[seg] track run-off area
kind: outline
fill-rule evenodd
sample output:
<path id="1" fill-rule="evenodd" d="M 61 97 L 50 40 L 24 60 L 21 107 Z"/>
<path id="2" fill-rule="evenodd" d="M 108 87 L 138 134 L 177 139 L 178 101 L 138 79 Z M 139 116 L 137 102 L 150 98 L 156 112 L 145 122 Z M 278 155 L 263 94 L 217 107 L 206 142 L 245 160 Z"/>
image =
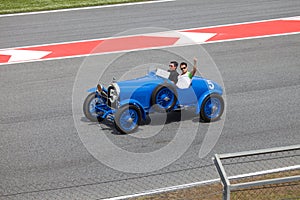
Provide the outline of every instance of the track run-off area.
<path id="1" fill-rule="evenodd" d="M 264 21 L 243 23 L 202 28 L 196 28 L 187 30 L 169 31 L 158 33 L 153 33 L 131 36 L 126 36 L 114 38 L 98 39 L 83 41 L 76 41 L 57 44 L 52 44 L 28 47 L 20 47 L 0 50 L 0 63 L 3 64 L 50 59 L 86 56 L 96 54 L 109 53 L 138 50 L 153 48 L 170 47 L 175 46 L 219 42 L 266 37 L 293 34 L 300 34 L 300 16 L 295 17 L 269 20 Z M 175 31 L 178 35 L 173 35 Z"/>
<path id="2" fill-rule="evenodd" d="M 0 78 L 1 82 L 0 161 L 0 199 L 102 199 L 128 195 L 180 185 L 216 180 L 218 176 L 211 159 L 215 153 L 227 153 L 300 144 L 300 108 L 299 104 L 300 88 L 300 3 L 296 1 L 279 1 L 263 0 L 258 3 L 246 1 L 230 2 L 223 0 L 212 2 L 194 0 L 184 1 L 178 0 L 158 3 L 137 4 L 60 12 L 45 12 L 26 15 L 13 15 L 0 17 Z M 129 151 L 140 153 L 151 152 L 164 147 L 172 141 L 181 122 L 175 117 L 162 124 L 158 122 L 143 127 L 153 129 L 161 126 L 165 127 L 157 134 L 149 136 L 143 130 L 132 135 L 120 135 L 109 123 L 105 126 L 89 122 L 72 108 L 74 86 L 78 76 L 78 71 L 84 67 L 99 68 L 99 74 L 106 70 L 107 76 L 138 72 L 138 66 L 149 63 L 158 63 L 167 65 L 172 60 L 192 62 L 193 56 L 198 57 L 198 74 L 202 72 L 213 63 L 217 68 L 222 79 L 226 93 L 226 113 L 221 134 L 213 148 L 204 158 L 199 158 L 199 151 L 205 136 L 202 130 L 207 130 L 209 125 L 198 121 L 197 116 L 192 116 L 182 122 L 188 126 L 198 124 L 197 134 L 187 151 L 177 160 L 164 168 L 146 173 L 130 173 L 119 171 L 108 166 L 93 157 L 81 141 L 74 122 L 74 114 L 87 124 L 87 135 L 91 127 L 99 127 L 116 146 Z M 189 135 L 193 131 L 187 128 L 185 134 Z M 113 152 L 107 152 L 107 156 L 112 156 Z M 200 45 L 201 52 L 195 52 Z M 82 91 L 83 96 L 87 95 L 87 91 Z M 203 58 L 206 54 L 210 59 Z"/>

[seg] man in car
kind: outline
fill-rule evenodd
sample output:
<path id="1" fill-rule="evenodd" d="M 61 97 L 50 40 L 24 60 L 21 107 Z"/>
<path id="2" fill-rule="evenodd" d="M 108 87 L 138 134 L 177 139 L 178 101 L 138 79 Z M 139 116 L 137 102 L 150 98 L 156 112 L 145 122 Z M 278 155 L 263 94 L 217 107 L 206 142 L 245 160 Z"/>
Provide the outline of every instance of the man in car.
<path id="1" fill-rule="evenodd" d="M 181 89 L 188 88 L 190 86 L 192 77 L 194 76 L 197 70 L 197 66 L 196 68 L 197 62 L 197 58 L 194 58 L 194 64 L 193 69 L 190 73 L 188 70 L 188 68 L 187 63 L 183 62 L 180 64 L 180 68 L 182 72 L 178 77 L 178 82 L 176 84 L 177 87 Z"/>
<path id="2" fill-rule="evenodd" d="M 174 61 L 171 61 L 169 65 L 169 69 L 168 72 L 170 72 L 169 79 L 170 80 L 176 84 L 178 80 L 178 77 L 179 73 L 177 72 L 178 62 Z"/>

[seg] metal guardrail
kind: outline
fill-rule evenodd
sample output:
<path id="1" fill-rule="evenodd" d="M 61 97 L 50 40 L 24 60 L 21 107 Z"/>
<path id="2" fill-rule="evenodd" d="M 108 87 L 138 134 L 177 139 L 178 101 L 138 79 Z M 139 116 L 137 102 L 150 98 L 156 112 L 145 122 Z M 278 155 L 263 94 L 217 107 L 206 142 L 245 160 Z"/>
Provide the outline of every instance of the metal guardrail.
<path id="1" fill-rule="evenodd" d="M 267 149 L 252 151 L 241 152 L 237 153 L 225 154 L 216 154 L 213 159 L 215 165 L 219 174 L 223 187 L 223 200 L 230 200 L 232 191 L 235 191 L 248 188 L 266 185 L 286 183 L 300 181 L 300 175 L 296 175 L 292 176 L 277 178 L 273 178 L 262 180 L 257 180 L 240 183 L 233 184 L 231 181 L 235 179 L 243 179 L 248 177 L 252 177 L 270 174 L 273 173 L 284 172 L 292 170 L 300 170 L 300 161 L 298 151 L 300 150 L 300 145 L 294 145 L 292 146 L 284 147 Z M 255 157 L 268 154 L 281 153 L 286 152 L 290 152 L 297 152 L 291 156 L 296 157 L 296 165 L 283 167 L 281 168 L 259 171 L 257 171 L 252 173 L 236 175 L 237 176 L 227 176 L 227 171 L 226 173 L 224 165 L 221 160 L 241 158 L 244 157 Z M 238 163 L 241 164 L 241 162 Z M 229 164 L 232 165 L 232 163 Z M 247 163 L 244 164 L 247 165 Z"/>

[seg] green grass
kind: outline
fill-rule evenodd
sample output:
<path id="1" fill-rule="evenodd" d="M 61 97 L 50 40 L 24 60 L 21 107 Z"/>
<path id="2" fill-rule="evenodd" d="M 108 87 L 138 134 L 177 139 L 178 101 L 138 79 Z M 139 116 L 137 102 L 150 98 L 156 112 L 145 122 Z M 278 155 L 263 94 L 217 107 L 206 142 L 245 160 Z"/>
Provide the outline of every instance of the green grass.
<path id="1" fill-rule="evenodd" d="M 37 11 L 52 10 L 70 8 L 84 7 L 91 6 L 105 5 L 112 4 L 124 3 L 135 2 L 148 1 L 146 0 L 1 0 L 0 7 L 0 14 L 8 14 L 15 13 L 28 12 Z"/>

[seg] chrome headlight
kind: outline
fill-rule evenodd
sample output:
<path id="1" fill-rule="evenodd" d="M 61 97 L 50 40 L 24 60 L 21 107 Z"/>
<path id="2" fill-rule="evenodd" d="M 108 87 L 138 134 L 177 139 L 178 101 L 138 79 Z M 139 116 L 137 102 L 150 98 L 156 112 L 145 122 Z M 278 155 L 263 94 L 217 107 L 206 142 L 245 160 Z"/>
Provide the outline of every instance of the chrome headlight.
<path id="1" fill-rule="evenodd" d="M 104 90 L 104 88 L 103 90 L 104 86 L 100 84 L 97 84 L 97 90 L 98 94 L 99 94 L 103 97 L 107 99 L 107 94 Z"/>
<path id="2" fill-rule="evenodd" d="M 103 87 L 100 83 L 99 85 L 98 83 L 97 88 L 98 93 L 101 93 L 103 91 Z"/>

